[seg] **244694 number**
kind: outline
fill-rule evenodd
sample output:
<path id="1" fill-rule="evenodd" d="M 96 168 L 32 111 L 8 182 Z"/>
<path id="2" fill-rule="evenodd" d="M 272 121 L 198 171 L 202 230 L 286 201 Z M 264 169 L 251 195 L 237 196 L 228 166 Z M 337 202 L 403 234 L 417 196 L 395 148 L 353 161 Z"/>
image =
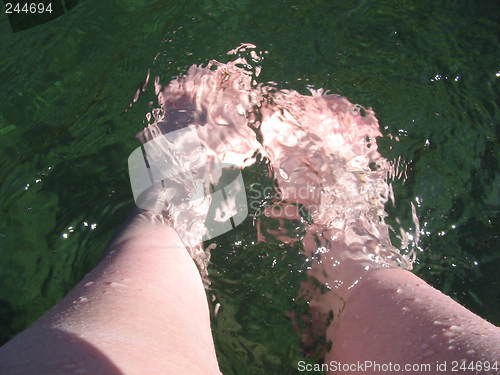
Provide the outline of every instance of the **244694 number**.
<path id="1" fill-rule="evenodd" d="M 22 13 L 30 14 L 41 13 L 52 13 L 53 11 L 51 1 L 47 4 L 43 3 L 25 3 L 21 4 L 20 2 L 13 3 L 7 2 L 9 3 L 5 3 L 5 14 Z"/>

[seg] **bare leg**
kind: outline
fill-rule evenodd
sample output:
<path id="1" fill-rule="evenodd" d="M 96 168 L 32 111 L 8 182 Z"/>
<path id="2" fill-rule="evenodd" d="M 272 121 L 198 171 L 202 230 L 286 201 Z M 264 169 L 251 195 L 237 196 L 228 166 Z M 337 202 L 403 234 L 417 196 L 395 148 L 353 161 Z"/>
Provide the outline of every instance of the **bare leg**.
<path id="1" fill-rule="evenodd" d="M 137 215 L 112 244 L 107 256 L 58 304 L 27 329 L 0 348 L 0 373 L 4 375 L 19 374 L 142 374 L 154 375 L 177 374 L 220 374 L 211 334 L 208 305 L 200 276 L 194 263 L 174 230 L 164 224 L 155 224 Z"/>
<path id="2" fill-rule="evenodd" d="M 495 364 L 500 367 L 500 329 L 474 314 L 447 296 L 438 291 L 410 272 L 397 269 L 383 269 L 369 272 L 358 285 L 345 295 L 345 307 L 338 319 L 327 331 L 327 335 L 334 345 L 325 358 L 325 364 L 335 361 L 350 364 L 367 361 L 380 364 L 399 364 L 403 370 L 405 365 L 415 366 L 404 373 L 425 374 L 462 373 L 467 374 L 495 374 L 500 372 L 492 368 Z M 322 303 L 334 305 L 335 297 L 330 293 Z M 385 373 L 368 366 L 362 374 Z M 336 371 L 330 368 L 332 374 L 346 374 L 359 373 L 355 371 Z M 460 365 L 463 360 L 470 369 L 461 372 Z M 417 366 L 426 364 L 430 365 L 429 369 Z"/>

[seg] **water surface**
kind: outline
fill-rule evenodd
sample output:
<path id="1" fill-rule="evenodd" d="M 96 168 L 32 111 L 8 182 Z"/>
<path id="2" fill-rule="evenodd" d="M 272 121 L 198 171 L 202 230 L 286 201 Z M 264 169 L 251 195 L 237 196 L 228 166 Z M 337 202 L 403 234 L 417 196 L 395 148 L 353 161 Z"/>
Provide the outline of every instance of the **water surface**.
<path id="1" fill-rule="evenodd" d="M 418 247 L 409 239 L 418 256 L 414 272 L 496 325 L 500 325 L 500 282 L 498 274 L 500 238 L 500 179 L 498 81 L 500 73 L 498 48 L 499 4 L 493 1 L 353 1 L 239 1 L 193 1 L 188 4 L 159 1 L 122 1 L 102 2 L 86 0 L 58 19 L 18 33 L 10 33 L 6 18 L 0 19 L 0 85 L 0 338 L 5 341 L 51 306 L 99 260 L 106 244 L 133 205 L 127 173 L 126 158 L 138 144 L 133 137 L 145 124 L 145 117 L 156 97 L 149 89 L 130 107 L 136 89 L 141 86 L 148 70 L 168 80 L 186 71 L 191 64 L 205 64 L 211 59 L 227 61 L 226 51 L 248 41 L 269 52 L 262 62 L 262 81 L 276 81 L 278 86 L 306 93 L 308 86 L 328 89 L 376 111 L 384 137 L 378 140 L 379 151 L 407 174 L 392 181 L 397 205 L 386 205 L 390 225 L 414 234 L 410 203 L 414 202 L 422 230 Z M 212 323 L 221 366 L 225 374 L 293 373 L 301 354 L 300 343 L 285 312 L 303 307 L 295 301 L 304 265 L 300 249 L 270 241 L 260 245 L 251 219 L 221 238 L 211 266 L 213 291 L 222 307 Z M 261 173 L 265 164 L 244 171 L 245 180 L 272 187 L 274 182 Z"/>

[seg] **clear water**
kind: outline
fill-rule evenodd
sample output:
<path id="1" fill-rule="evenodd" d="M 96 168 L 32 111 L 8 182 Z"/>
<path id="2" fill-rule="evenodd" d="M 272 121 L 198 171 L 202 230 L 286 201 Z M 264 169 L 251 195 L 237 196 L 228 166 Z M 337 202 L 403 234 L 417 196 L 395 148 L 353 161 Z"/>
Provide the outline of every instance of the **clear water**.
<path id="1" fill-rule="evenodd" d="M 308 86 L 328 89 L 376 111 L 384 137 L 378 139 L 379 151 L 407 175 L 392 181 L 397 205 L 386 204 L 390 225 L 414 233 L 410 203 L 414 202 L 422 230 L 418 247 L 409 239 L 418 256 L 414 272 L 496 325 L 500 324 L 499 268 L 500 222 L 500 167 L 498 114 L 498 3 L 493 1 L 404 1 L 319 1 L 191 2 L 187 5 L 156 1 L 119 1 L 107 3 L 85 0 L 65 15 L 46 24 L 18 33 L 10 33 L 6 18 L 0 19 L 0 214 L 0 339 L 5 341 L 51 306 L 99 260 L 106 244 L 133 205 L 126 165 L 127 156 L 138 145 L 133 136 L 143 128 L 155 94 L 149 90 L 131 107 L 132 98 L 150 69 L 153 74 L 173 78 L 193 64 L 205 64 L 211 59 L 227 61 L 226 51 L 247 40 L 270 52 L 262 63 L 261 81 L 276 81 L 278 85 L 305 93 Z M 303 358 L 298 337 L 287 315 L 306 307 L 295 299 L 306 267 L 299 247 L 271 240 L 258 244 L 252 220 L 221 238 L 211 266 L 212 290 L 221 307 L 212 324 L 222 370 L 226 374 L 294 373 L 297 361 Z M 272 187 L 274 182 L 263 174 L 264 165 L 245 170 L 244 179 Z"/>

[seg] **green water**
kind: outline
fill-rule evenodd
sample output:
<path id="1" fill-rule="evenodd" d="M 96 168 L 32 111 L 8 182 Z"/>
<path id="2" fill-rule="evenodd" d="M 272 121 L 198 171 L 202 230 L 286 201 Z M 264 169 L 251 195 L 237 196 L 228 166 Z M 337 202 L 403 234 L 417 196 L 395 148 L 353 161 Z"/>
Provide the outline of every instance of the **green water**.
<path id="1" fill-rule="evenodd" d="M 138 144 L 132 136 L 144 126 L 144 115 L 154 97 L 149 89 L 132 108 L 129 104 L 149 69 L 167 81 L 193 64 L 206 63 L 209 59 L 228 60 L 225 52 L 244 42 L 255 43 L 260 50 L 268 50 L 260 79 L 305 92 L 306 86 L 323 87 L 375 110 L 385 133 L 400 137 L 399 143 L 389 137 L 378 140 L 383 154 L 392 161 L 401 157 L 408 170 L 408 179 L 394 181 L 397 207 L 387 206 L 393 227 L 398 216 L 404 229 L 413 230 L 409 207 L 419 196 L 418 216 L 427 233 L 421 239 L 416 273 L 478 314 L 500 326 L 500 133 L 498 99 L 500 2 L 492 1 L 387 1 L 178 1 L 82 1 L 66 14 L 42 25 L 12 34 L 5 16 L 0 16 L 0 340 L 4 342 L 55 303 L 100 259 L 106 244 L 133 205 L 127 170 L 127 157 Z M 304 308 L 294 300 L 304 272 L 299 250 L 273 242 L 257 245 L 251 219 L 219 239 L 211 268 L 214 294 L 223 306 L 212 324 L 222 371 L 226 374 L 275 374 L 296 373 L 296 362 L 302 358 L 298 339 L 285 313 Z M 246 181 L 256 181 L 262 168 L 258 166 L 245 172 Z"/>

